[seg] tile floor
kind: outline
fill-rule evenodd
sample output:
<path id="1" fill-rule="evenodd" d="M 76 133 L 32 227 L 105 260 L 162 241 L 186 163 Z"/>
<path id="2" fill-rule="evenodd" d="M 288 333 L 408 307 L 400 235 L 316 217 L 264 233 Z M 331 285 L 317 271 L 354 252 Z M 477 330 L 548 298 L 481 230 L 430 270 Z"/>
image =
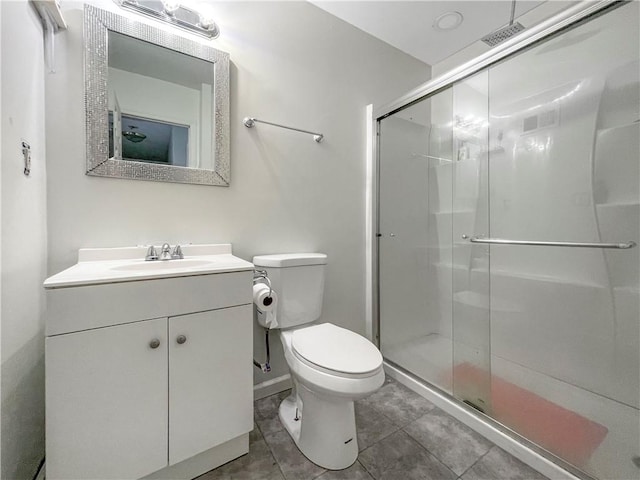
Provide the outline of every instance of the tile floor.
<path id="1" fill-rule="evenodd" d="M 384 385 L 372 395 L 356 403 L 357 434 L 360 452 L 355 464 L 343 471 L 328 471 L 310 462 L 300 453 L 278 418 L 278 403 L 290 393 L 284 392 L 255 401 L 255 427 L 250 436 L 250 450 L 248 454 L 200 476 L 197 480 L 373 480 L 451 480 L 547 480 L 544 476 L 524 464 L 420 396 L 388 377 Z"/>

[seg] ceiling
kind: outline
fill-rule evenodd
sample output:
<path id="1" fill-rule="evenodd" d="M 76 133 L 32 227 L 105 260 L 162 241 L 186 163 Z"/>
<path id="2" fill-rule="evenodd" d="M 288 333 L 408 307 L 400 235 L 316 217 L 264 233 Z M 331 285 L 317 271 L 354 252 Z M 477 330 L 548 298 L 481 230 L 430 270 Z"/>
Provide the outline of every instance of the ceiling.
<path id="1" fill-rule="evenodd" d="M 509 24 L 512 2 L 507 0 L 436 1 L 422 0 L 406 1 L 402 0 L 390 1 L 338 1 L 310 0 L 318 7 L 339 18 L 430 65 L 435 64 L 476 41 L 487 34 Z M 463 15 L 463 22 L 455 30 L 440 31 L 433 28 L 434 21 L 441 15 L 452 10 Z M 516 4 L 516 18 L 544 2 L 520 0 Z"/>

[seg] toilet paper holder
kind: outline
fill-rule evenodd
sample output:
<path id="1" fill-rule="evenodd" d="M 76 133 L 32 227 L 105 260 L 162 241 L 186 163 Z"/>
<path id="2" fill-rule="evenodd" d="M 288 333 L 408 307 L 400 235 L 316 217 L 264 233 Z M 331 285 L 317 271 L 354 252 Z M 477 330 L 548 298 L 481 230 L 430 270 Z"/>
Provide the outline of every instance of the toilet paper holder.
<path id="1" fill-rule="evenodd" d="M 253 359 L 253 364 L 258 368 L 264 373 L 271 373 L 270 360 L 270 353 L 269 330 L 268 328 L 265 328 L 265 339 L 266 359 L 265 363 L 261 363 Z M 267 299 L 271 299 L 272 293 L 272 289 L 271 282 L 269 278 L 266 270 L 260 270 L 256 269 L 253 273 L 253 284 L 260 282 L 264 282 L 269 288 L 269 293 Z"/>
<path id="2" fill-rule="evenodd" d="M 255 269 L 253 273 L 253 284 L 255 284 L 261 281 L 262 281 L 268 285 L 269 289 L 269 293 L 268 297 L 271 298 L 272 294 L 272 286 L 266 270 L 261 270 Z"/>

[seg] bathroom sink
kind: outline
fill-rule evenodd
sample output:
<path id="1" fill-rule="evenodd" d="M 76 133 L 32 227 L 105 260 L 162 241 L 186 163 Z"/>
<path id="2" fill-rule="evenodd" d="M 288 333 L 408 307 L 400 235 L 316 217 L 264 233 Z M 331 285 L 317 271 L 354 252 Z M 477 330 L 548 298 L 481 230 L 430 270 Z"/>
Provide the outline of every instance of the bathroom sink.
<path id="1" fill-rule="evenodd" d="M 162 270 L 181 270 L 189 268 L 202 267 L 213 264 L 213 261 L 201 259 L 175 259 L 177 260 L 159 261 L 161 260 L 151 261 L 139 261 L 118 265 L 111 267 L 111 270 L 119 271 L 142 272 Z"/>
<path id="2" fill-rule="evenodd" d="M 144 261 L 147 247 L 143 246 L 131 247 L 87 249 L 80 249 L 77 264 L 47 279 L 44 283 L 45 289 L 56 288 L 168 278 L 193 276 L 254 270 L 252 264 L 232 255 L 231 244 L 207 244 L 203 245 L 184 245 L 182 249 L 186 258 L 182 259 Z"/>

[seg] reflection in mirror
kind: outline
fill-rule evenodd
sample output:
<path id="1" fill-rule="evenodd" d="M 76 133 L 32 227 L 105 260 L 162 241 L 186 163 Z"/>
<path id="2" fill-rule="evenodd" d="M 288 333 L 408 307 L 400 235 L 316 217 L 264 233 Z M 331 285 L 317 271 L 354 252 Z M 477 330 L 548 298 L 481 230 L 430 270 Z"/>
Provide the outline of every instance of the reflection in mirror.
<path id="1" fill-rule="evenodd" d="M 111 31 L 108 34 L 108 89 L 110 124 L 110 157 L 132 161 L 152 162 L 187 167 L 213 169 L 211 104 L 213 87 L 214 67 L 212 63 Z M 113 124 L 113 114 L 120 116 L 120 131 L 114 135 Z"/>
<path id="2" fill-rule="evenodd" d="M 166 123 L 121 114 L 121 124 L 120 135 L 116 134 L 114 139 L 113 112 L 109 111 L 110 142 L 110 157 L 123 159 L 131 161 L 137 161 L 179 166 L 188 166 L 189 156 L 188 152 L 189 138 L 189 126 Z M 117 148 L 113 147 L 117 143 Z"/>
<path id="3" fill-rule="evenodd" d="M 227 186 L 229 182 L 229 55 L 206 45 L 91 6 L 85 6 L 85 89 L 87 132 L 87 175 Z"/>

